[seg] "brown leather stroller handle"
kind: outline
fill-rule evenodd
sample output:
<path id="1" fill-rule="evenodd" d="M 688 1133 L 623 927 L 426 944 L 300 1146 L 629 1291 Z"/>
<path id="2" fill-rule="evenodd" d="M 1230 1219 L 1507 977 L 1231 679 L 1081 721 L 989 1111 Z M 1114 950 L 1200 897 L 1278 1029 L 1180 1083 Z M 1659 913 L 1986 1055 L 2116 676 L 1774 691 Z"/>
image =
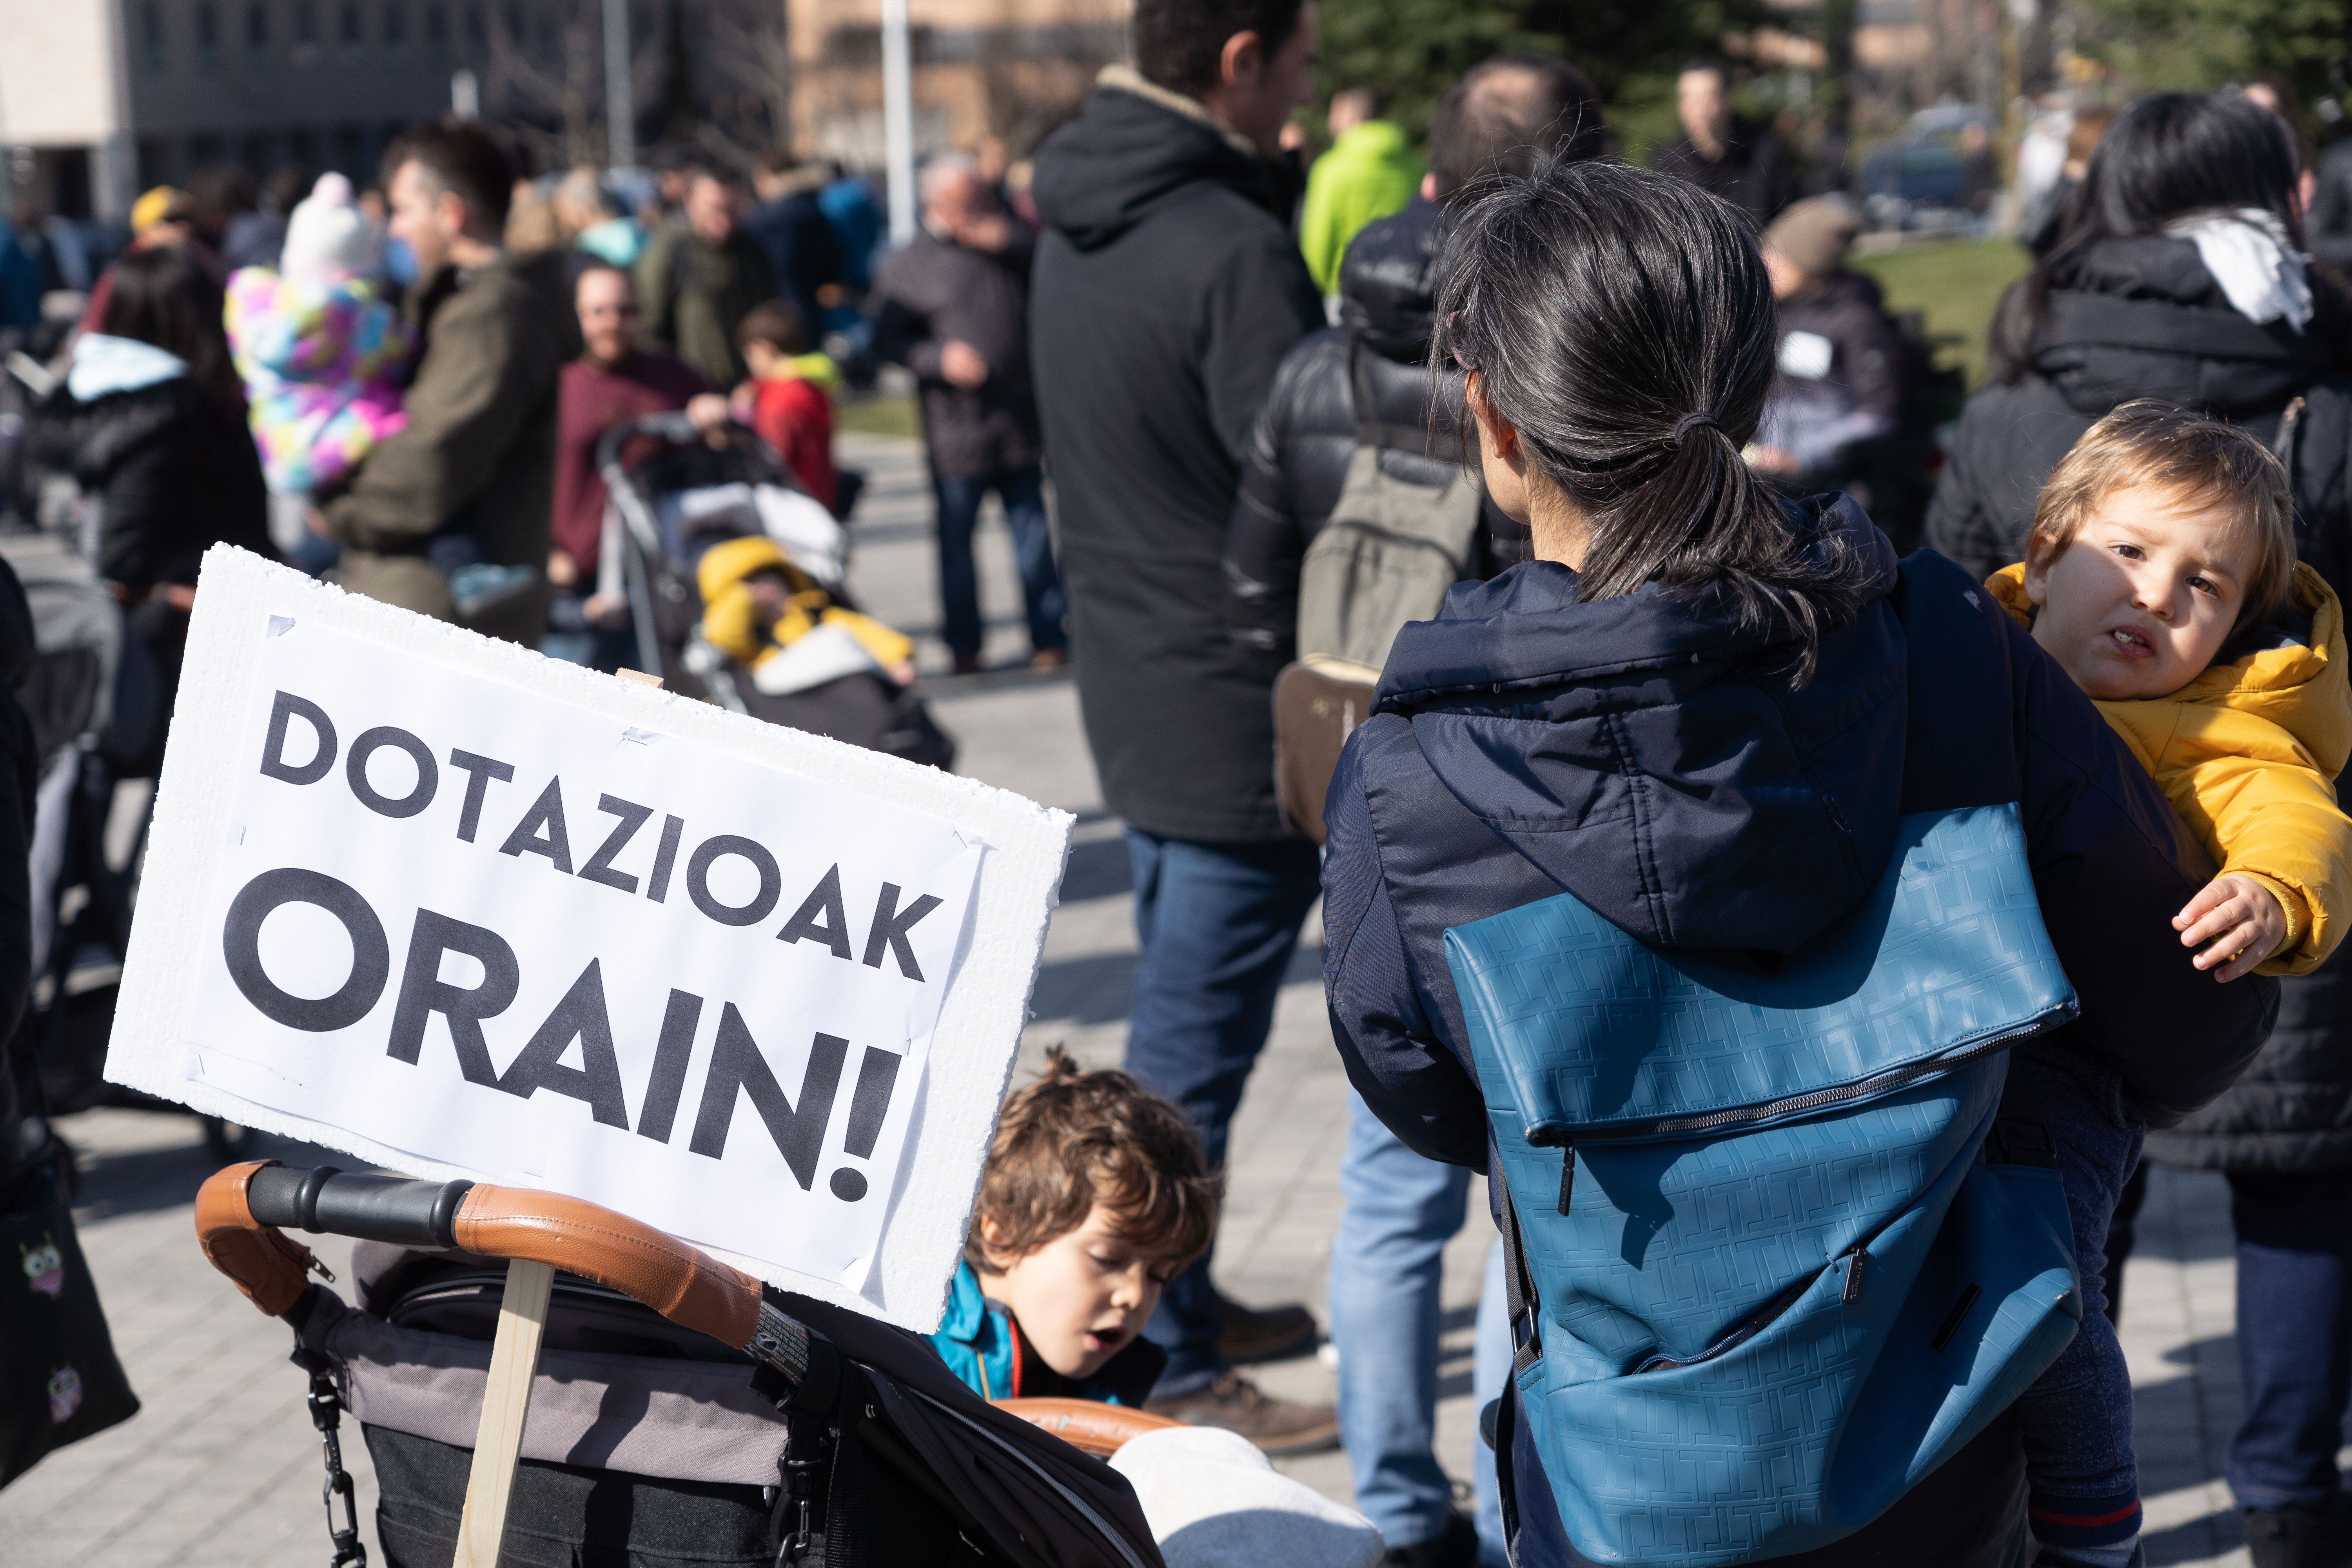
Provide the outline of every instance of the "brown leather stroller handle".
<path id="1" fill-rule="evenodd" d="M 199 1239 L 208 1259 L 265 1311 L 282 1315 L 302 1293 L 311 1254 L 277 1228 L 287 1226 L 422 1247 L 460 1247 L 483 1257 L 541 1261 L 622 1291 L 678 1323 L 740 1349 L 748 1347 L 761 1320 L 760 1282 L 665 1232 L 596 1205 L 547 1192 L 458 1182 L 445 1184 L 348 1174 L 327 1166 L 303 1172 L 264 1161 L 228 1167 L 205 1181 L 194 1209 Z"/>
<path id="2" fill-rule="evenodd" d="M 1064 1397 L 1018 1397 L 993 1401 L 999 1408 L 1023 1418 L 1087 1453 L 1107 1458 L 1129 1440 L 1146 1432 L 1181 1425 L 1173 1419 L 1137 1408 Z"/>
<path id="3" fill-rule="evenodd" d="M 203 1182 L 194 1204 L 194 1224 L 204 1256 L 264 1312 L 277 1317 L 292 1310 L 303 1294 L 312 1259 L 310 1250 L 255 1219 L 249 1205 L 249 1184 L 256 1173 L 274 1165 L 276 1162 L 250 1162 L 223 1168 Z"/>
<path id="4" fill-rule="evenodd" d="M 481 1256 L 539 1260 L 622 1291 L 684 1327 L 704 1332 L 731 1347 L 747 1349 L 761 1321 L 761 1289 L 758 1280 L 653 1226 L 585 1201 L 530 1189 L 477 1184 L 466 1194 L 455 1215 L 456 1245 Z"/>

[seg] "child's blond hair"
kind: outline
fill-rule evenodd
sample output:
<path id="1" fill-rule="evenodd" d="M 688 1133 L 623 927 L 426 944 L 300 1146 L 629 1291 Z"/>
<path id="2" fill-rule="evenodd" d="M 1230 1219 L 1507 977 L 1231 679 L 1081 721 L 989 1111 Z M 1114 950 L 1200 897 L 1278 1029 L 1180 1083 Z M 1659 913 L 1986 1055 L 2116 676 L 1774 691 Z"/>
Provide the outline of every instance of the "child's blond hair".
<path id="1" fill-rule="evenodd" d="M 1083 1071 L 1058 1048 L 1050 1053 L 1045 1076 L 1008 1099 L 992 1144 L 965 1256 L 976 1267 L 993 1271 L 1081 1226 L 1097 1203 L 1110 1211 L 1116 1233 L 1147 1257 L 1179 1269 L 1207 1251 L 1213 1237 L 1222 1183 L 1208 1168 L 1198 1137 L 1182 1110 L 1142 1089 L 1124 1071 Z M 981 1219 L 992 1222 L 994 1245 L 983 1244 Z"/>
<path id="2" fill-rule="evenodd" d="M 2254 543 L 2256 556 L 2234 628 L 2240 630 L 2270 618 L 2287 599 L 2296 559 L 2289 478 L 2277 455 L 2247 430 L 2227 422 L 2146 399 L 2123 404 L 2092 426 L 2062 460 L 2042 490 L 2028 536 L 2027 559 L 2045 568 L 2071 545 L 2085 521 L 2107 498 L 2122 489 L 2145 489 L 2165 495 L 2179 504 L 2217 506 L 2231 514 L 2232 525 Z"/>

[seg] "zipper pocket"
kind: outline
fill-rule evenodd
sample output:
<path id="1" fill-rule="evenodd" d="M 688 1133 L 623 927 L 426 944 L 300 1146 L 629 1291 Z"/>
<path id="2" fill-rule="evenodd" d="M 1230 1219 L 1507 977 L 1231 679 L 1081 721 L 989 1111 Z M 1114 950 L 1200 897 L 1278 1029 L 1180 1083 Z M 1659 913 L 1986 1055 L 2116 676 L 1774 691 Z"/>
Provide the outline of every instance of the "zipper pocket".
<path id="1" fill-rule="evenodd" d="M 2078 1010 L 2062 1006 L 2026 1026 L 1936 1058 L 1895 1068 L 1855 1082 L 1753 1105 L 1690 1116 L 1666 1117 L 1597 1129 L 1588 1126 L 1574 1129 L 1539 1123 L 1528 1127 L 1523 1137 L 1531 1147 L 1566 1147 L 1578 1140 L 1637 1141 L 1654 1136 L 1715 1131 L 1729 1127 L 1760 1124 L 1837 1105 L 1892 1094 L 1918 1081 L 1940 1075 L 2071 1022 Z"/>
<path id="2" fill-rule="evenodd" d="M 1632 1375 L 1688 1367 L 1718 1358 L 1756 1336 L 1795 1304 L 1821 1276 L 1817 1274 L 1794 1282 L 1713 1343 L 1692 1356 L 1677 1358 L 1660 1354 L 1653 1354 L 1633 1368 Z M 1867 1260 L 1866 1242 L 1856 1242 L 1843 1257 L 1845 1279 L 1841 1292 L 1841 1305 L 1852 1306 L 1860 1300 Z"/>
<path id="3" fill-rule="evenodd" d="M 1689 1367 L 1716 1359 L 1750 1340 L 1781 1316 L 1810 1289 L 1818 1275 L 1792 1283 L 1709 1346 L 1693 1355 L 1680 1358 L 1659 1354 L 1652 1355 L 1633 1368 L 1633 1375 Z"/>

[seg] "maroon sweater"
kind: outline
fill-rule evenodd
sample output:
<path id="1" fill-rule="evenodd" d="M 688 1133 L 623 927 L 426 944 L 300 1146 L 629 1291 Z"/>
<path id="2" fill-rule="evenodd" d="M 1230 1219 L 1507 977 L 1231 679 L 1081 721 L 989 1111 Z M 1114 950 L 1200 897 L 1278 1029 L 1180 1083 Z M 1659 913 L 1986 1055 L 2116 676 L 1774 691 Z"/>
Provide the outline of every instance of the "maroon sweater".
<path id="1" fill-rule="evenodd" d="M 551 528 L 551 543 L 574 558 L 584 579 L 592 578 L 597 567 L 607 489 L 596 467 L 596 447 L 603 435 L 616 423 L 647 414 L 681 411 L 693 396 L 714 390 L 701 374 L 669 354 L 640 350 L 618 367 L 607 367 L 583 356 L 563 366 L 561 377 L 555 482 Z"/>

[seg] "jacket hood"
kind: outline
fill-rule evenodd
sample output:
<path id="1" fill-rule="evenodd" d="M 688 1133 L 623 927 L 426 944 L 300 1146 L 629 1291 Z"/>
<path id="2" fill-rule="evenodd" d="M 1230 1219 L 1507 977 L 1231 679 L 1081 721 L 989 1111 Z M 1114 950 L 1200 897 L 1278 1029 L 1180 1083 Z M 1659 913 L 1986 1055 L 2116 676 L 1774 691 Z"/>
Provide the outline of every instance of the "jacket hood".
<path id="1" fill-rule="evenodd" d="M 1340 323 L 1375 352 L 1390 360 L 1412 364 L 1426 358 L 1433 324 L 1433 299 L 1439 258 L 1443 248 L 1444 207 L 1417 195 L 1404 209 L 1366 226 L 1349 245 L 1339 278 Z"/>
<path id="2" fill-rule="evenodd" d="M 2321 342 L 2280 321 L 2259 325 L 2235 310 L 2188 238 L 2137 237 L 2102 241 L 2074 260 L 2054 282 L 2035 342 L 2034 366 L 2077 411 L 2096 418 L 2130 398 L 2150 397 L 2235 418 L 2273 409 L 2330 371 L 2327 351 Z"/>
<path id="3" fill-rule="evenodd" d="M 1150 83 L 1125 67 L 1106 68 L 1077 117 L 1049 138 L 1036 154 L 1032 191 L 1040 220 L 1085 252 L 1108 245 L 1194 184 L 1220 183 L 1272 213 L 1278 198 L 1271 169 L 1242 138 L 1213 120 L 1198 103 Z"/>
<path id="4" fill-rule="evenodd" d="M 1411 153 L 1411 143 L 1402 126 L 1389 120 L 1374 119 L 1359 123 L 1336 139 L 1327 156 L 1339 157 L 1348 164 L 1385 164 L 1419 171 L 1419 164 Z"/>
<path id="5" fill-rule="evenodd" d="M 137 390 L 186 374 L 189 366 L 184 360 L 146 342 L 90 331 L 76 340 L 66 387 L 78 401 L 88 403 L 114 393 Z"/>
<path id="6" fill-rule="evenodd" d="M 1787 679 L 1797 648 L 1783 633 L 1744 624 L 1736 601 L 1719 590 L 1645 588 L 1620 598 L 1577 603 L 1575 574 L 1556 563 L 1528 562 L 1486 583 L 1456 585 L 1437 620 L 1408 624 L 1398 636 L 1374 700 L 1376 710 L 1409 715 L 1423 754 L 1449 790 L 1539 870 L 1639 940 L 1676 947 L 1790 952 L 1866 894 L 1891 852 L 1900 797 L 1906 720 L 1906 668 L 1901 629 L 1885 597 L 1898 581 L 1894 548 L 1850 499 L 1837 494 L 1785 508 L 1815 552 L 1853 551 L 1864 560 L 1876 593 L 1854 625 L 1824 635 L 1813 679 L 1793 689 Z"/>
<path id="7" fill-rule="evenodd" d="M 2290 733 L 2329 778 L 2341 773 L 2352 757 L 2352 679 L 2347 679 L 2346 634 L 2341 602 L 2318 572 L 2307 563 L 2297 563 L 2286 609 L 2254 635 L 2252 650 L 2228 663 L 2218 662 L 2179 690 L 2162 698 L 2097 704 L 2103 710 L 2147 716 L 2168 731 L 2181 721 L 2158 710 L 2186 709 L 2222 710 L 2261 717 Z M 1989 591 L 2021 624 L 2031 626 L 2033 608 L 2025 592 L 2022 563 L 2004 568 L 1986 581 Z"/>

